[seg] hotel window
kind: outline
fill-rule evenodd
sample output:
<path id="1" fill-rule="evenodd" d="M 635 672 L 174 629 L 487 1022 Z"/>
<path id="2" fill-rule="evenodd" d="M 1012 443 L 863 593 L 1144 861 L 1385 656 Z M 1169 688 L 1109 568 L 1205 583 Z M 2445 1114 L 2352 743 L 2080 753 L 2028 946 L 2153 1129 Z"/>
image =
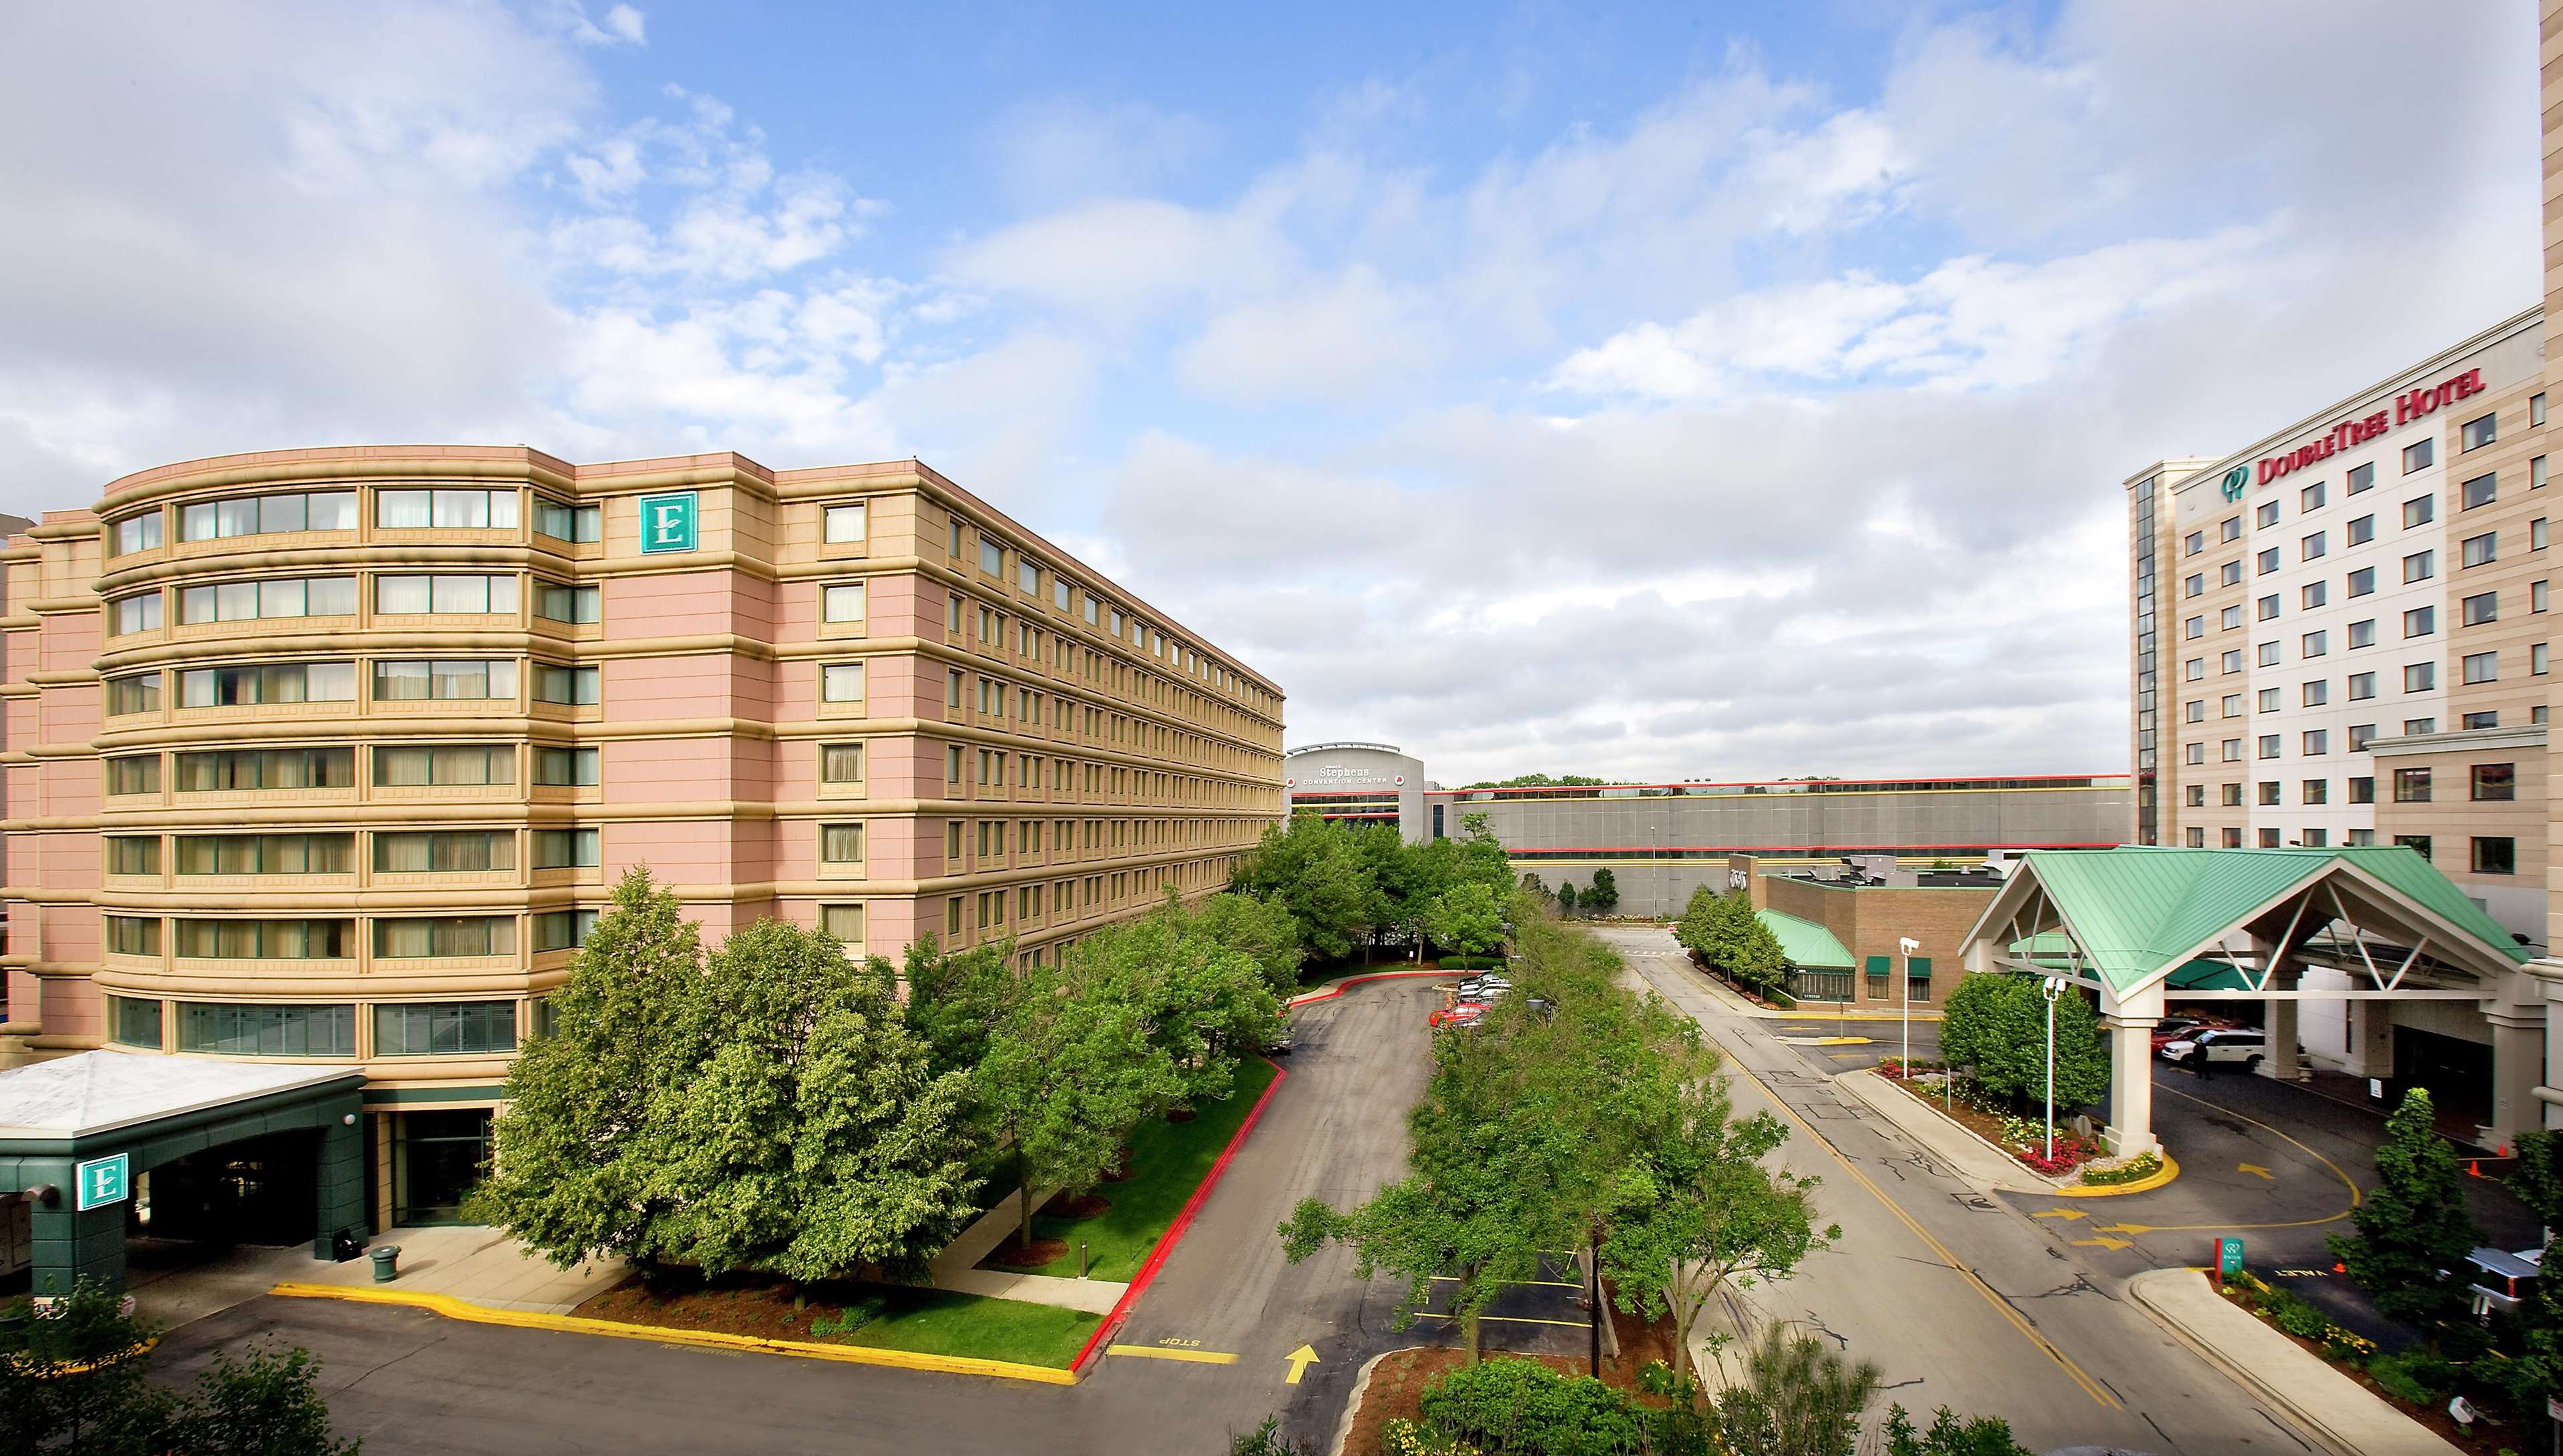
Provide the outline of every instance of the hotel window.
<path id="1" fill-rule="evenodd" d="M 2264 528 L 2273 526 L 2278 522 L 2279 505 L 2274 499 L 2261 504 L 2257 510 L 2255 520 L 2256 528 Z"/>
<path id="2" fill-rule="evenodd" d="M 1098 601 L 1090 592 L 1082 595 L 1083 614 L 1085 621 L 1089 626 L 1097 624 L 1100 607 Z"/>
<path id="3" fill-rule="evenodd" d="M 376 613 L 391 615 L 419 614 L 513 615 L 517 609 L 516 577 L 509 575 L 459 574 L 386 574 L 376 576 Z"/>
<path id="4" fill-rule="evenodd" d="M 2228 807 L 2239 807 L 2243 805 L 2243 788 L 2240 782 L 2232 782 L 2222 785 L 2221 798 L 2222 805 Z"/>
<path id="5" fill-rule="evenodd" d="M 2242 697 L 2238 695 L 2226 695 L 2221 701 L 2221 716 L 2230 719 L 2241 717 L 2243 712 Z"/>
<path id="6" fill-rule="evenodd" d="M 315 702 L 352 702 L 354 698 L 354 665 L 349 662 L 323 662 L 247 667 L 189 670 L 179 674 L 181 708 L 226 707 Z"/>
<path id="7" fill-rule="evenodd" d="M 2308 560 L 2323 557 L 2327 550 L 2325 532 L 2317 531 L 2302 537 L 2300 541 L 2300 560 Z"/>
<path id="8" fill-rule="evenodd" d="M 162 514 L 156 510 L 111 522 L 108 528 L 109 556 L 118 556 L 159 547 L 163 542 Z"/>
<path id="9" fill-rule="evenodd" d="M 2328 753 L 2328 729 L 2312 729 L 2303 731 L 2301 738 L 2301 752 L 2306 755 L 2320 755 Z"/>
<path id="10" fill-rule="evenodd" d="M 183 752 L 176 755 L 176 788 L 181 792 L 295 788 L 344 788 L 354 784 L 354 751 L 350 746 L 310 748 L 255 749 Z"/>
<path id="11" fill-rule="evenodd" d="M 353 956 L 353 922 L 349 920 L 181 920 L 176 923 L 176 952 L 180 957 L 231 959 L 345 959 Z"/>
<path id="12" fill-rule="evenodd" d="M 2205 785 L 2192 783 L 2185 787 L 2185 807 L 2205 808 Z"/>
<path id="13" fill-rule="evenodd" d="M 956 565 L 961 561 L 964 555 L 964 523 L 957 517 L 949 521 L 948 553 Z"/>
<path id="14" fill-rule="evenodd" d="M 2530 645 L 2530 669 L 2532 677 L 2546 675 L 2548 671 L 2548 643 L 2539 642 Z"/>
<path id="15" fill-rule="evenodd" d="M 865 908 L 862 904 L 822 906 L 819 913 L 819 929 L 851 950 L 859 951 L 864 947 L 865 925 Z"/>
<path id="16" fill-rule="evenodd" d="M 2300 688 L 2301 707 L 2324 706 L 2327 702 L 2327 680 L 2312 680 L 2302 684 Z"/>
<path id="17" fill-rule="evenodd" d="M 573 624 L 592 624 L 601 621 L 601 587 L 593 584 L 567 585 L 538 580 L 534 584 L 535 615 L 544 620 Z"/>
<path id="18" fill-rule="evenodd" d="M 2231 542 L 2239 539 L 2242 533 L 2242 518 L 2238 516 L 2226 519 L 2220 522 L 2220 542 Z"/>
<path id="19" fill-rule="evenodd" d="M 2191 826 L 2185 830 L 2187 847 L 2194 848 L 2203 848 L 2205 843 L 2205 831 L 2203 827 Z"/>
<path id="20" fill-rule="evenodd" d="M 2407 610 L 2403 617 L 2403 634 L 2406 639 L 2430 635 L 2435 631 L 2435 606 L 2423 606 Z"/>
<path id="21" fill-rule="evenodd" d="M 2372 724 L 2352 725 L 2348 729 L 2348 750 L 2354 752 L 2366 752 L 2376 734 L 2376 726 Z"/>
<path id="22" fill-rule="evenodd" d="M 422 918 L 387 918 L 374 920 L 374 955 L 385 958 L 472 957 L 511 954 L 514 948 L 513 919 L 501 916 Z"/>
<path id="23" fill-rule="evenodd" d="M 2317 657 L 2327 654 L 2327 630 L 2318 630 L 2303 634 L 2300 639 L 2300 656 L 2307 658 Z"/>
<path id="24" fill-rule="evenodd" d="M 162 595 L 156 590 L 116 599 L 109 604 L 111 627 L 111 635 L 123 635 L 157 629 L 162 625 Z"/>
<path id="25" fill-rule="evenodd" d="M 2219 586 L 2231 586 L 2239 584 L 2243 578 L 2243 564 L 2239 558 L 2222 563 L 2219 568 Z"/>
<path id="26" fill-rule="evenodd" d="M 601 846 L 601 830 L 591 829 L 546 829 L 533 831 L 531 837 L 532 868 L 538 870 L 581 868 L 595 868 L 600 864 Z"/>
<path id="27" fill-rule="evenodd" d="M 508 831 L 466 831 L 378 832 L 372 835 L 373 869 L 379 873 L 463 873 L 512 870 L 515 866 L 514 839 Z"/>
<path id="28" fill-rule="evenodd" d="M 105 793 L 111 796 L 158 792 L 160 785 L 160 759 L 157 753 L 104 758 Z"/>
<path id="29" fill-rule="evenodd" d="M 2328 779 L 2320 778 L 2302 780 L 2300 784 L 2300 804 L 2308 806 L 2318 806 L 2327 804 Z"/>
<path id="30" fill-rule="evenodd" d="M 963 631 L 963 600 L 957 595 L 947 596 L 946 631 L 957 635 Z"/>
<path id="31" fill-rule="evenodd" d="M 584 945 L 600 914 L 595 909 L 540 913 L 532 918 L 533 949 L 538 952 L 576 948 Z"/>
<path id="32" fill-rule="evenodd" d="M 2350 674 L 2347 680 L 2347 696 L 2350 701 L 2360 701 L 2374 698 L 2376 694 L 2376 675 L 2373 671 Z"/>
<path id="33" fill-rule="evenodd" d="M 962 782 L 963 749 L 955 744 L 946 747 L 946 784 L 958 784 Z"/>
<path id="34" fill-rule="evenodd" d="M 354 1005 L 239 1004 L 180 1002 L 176 1045 L 179 1052 L 242 1056 L 318 1057 L 351 1057 L 355 1054 Z"/>
<path id="35" fill-rule="evenodd" d="M 559 706 L 594 706 L 601 701 L 601 670 L 595 666 L 569 666 L 538 663 L 532 665 L 532 700 L 537 702 Z"/>
<path id="36" fill-rule="evenodd" d="M 864 780 L 863 745 L 858 743 L 822 744 L 820 750 L 820 778 L 823 783 L 851 784 L 860 783 Z"/>
<path id="37" fill-rule="evenodd" d="M 2374 776 L 2351 776 L 2347 781 L 2347 802 L 2356 805 L 2372 804 L 2375 800 L 2375 781 Z"/>
<path id="38" fill-rule="evenodd" d="M 2538 518 L 2531 520 L 2529 524 L 2530 544 L 2529 548 L 2533 550 L 2544 549 L 2547 544 L 2547 522 L 2545 518 Z"/>
<path id="39" fill-rule="evenodd" d="M 2406 584 L 2429 579 L 2435 576 L 2435 551 L 2425 550 L 2405 556 L 2403 563 L 2403 579 Z"/>
<path id="40" fill-rule="evenodd" d="M 158 1049 L 162 1044 L 163 1007 L 159 1000 L 117 996 L 112 998 L 113 1021 L 111 1037 L 117 1044 Z"/>
<path id="41" fill-rule="evenodd" d="M 180 595 L 180 621 L 187 624 L 267 618 L 352 616 L 356 609 L 355 580 L 351 575 L 236 582 L 183 588 Z"/>
<path id="42" fill-rule="evenodd" d="M 372 750 L 374 784 L 389 786 L 460 786 L 501 785 L 513 783 L 514 755 L 512 748 L 477 744 L 378 746 Z"/>
<path id="43" fill-rule="evenodd" d="M 2435 440 L 2425 438 L 2402 450 L 2403 473 L 2408 475 L 2431 466 L 2435 460 Z"/>
<path id="44" fill-rule="evenodd" d="M 2490 504 L 2496 499 L 2496 474 L 2486 474 L 2463 482 L 2460 488 L 2461 510 L 2469 510 Z"/>
<path id="45" fill-rule="evenodd" d="M 2548 609 L 2548 583 L 2542 579 L 2530 583 L 2530 613 L 2542 613 Z"/>
<path id="46" fill-rule="evenodd" d="M 1039 596 L 1039 568 L 1035 562 L 1018 557 L 1018 582 L 1020 590 L 1027 594 Z"/>
<path id="47" fill-rule="evenodd" d="M 2349 572 L 2346 581 L 2348 597 L 2356 597 L 2373 593 L 2376 589 L 2375 567 L 2363 567 Z"/>
<path id="48" fill-rule="evenodd" d="M 2328 831 L 2324 828 L 2305 828 L 2300 833 L 2299 843 L 2306 847 L 2324 847 L 2328 842 Z"/>
<path id="49" fill-rule="evenodd" d="M 2428 692 L 2435 689 L 2435 662 L 2408 664 L 2404 671 L 2404 691 L 2408 693 Z"/>
<path id="50" fill-rule="evenodd" d="M 252 496 L 192 504 L 181 508 L 180 539 L 193 541 L 258 534 L 355 528 L 355 495 L 351 492 L 324 493 Z"/>
<path id="51" fill-rule="evenodd" d="M 2277 547 L 2269 547 L 2259 552 L 2256 558 L 2256 569 L 2259 574 L 2266 574 L 2275 571 L 2280 563 L 2280 554 Z"/>
<path id="52" fill-rule="evenodd" d="M 822 669 L 821 696 L 824 703 L 861 703 L 865 697 L 864 663 L 826 664 Z"/>
<path id="53" fill-rule="evenodd" d="M 2242 847 L 2242 830 L 2238 827 L 2229 826 L 2222 829 L 2221 833 L 2222 847 L 2231 849 Z"/>
<path id="54" fill-rule="evenodd" d="M 2262 759 L 2275 759 L 2281 755 L 2281 734 L 2269 733 L 2258 736 L 2258 757 Z"/>
<path id="55" fill-rule="evenodd" d="M 2469 769 L 2470 798 L 2474 801 L 2511 801 L 2515 799 L 2516 776 L 2514 763 L 2509 762 L 2473 763 Z"/>
<path id="56" fill-rule="evenodd" d="M 374 1053 L 380 1056 L 414 1056 L 480 1054 L 514 1051 L 516 1044 L 516 1003 L 511 1000 L 375 1005 Z"/>
<path id="57" fill-rule="evenodd" d="M 2403 523 L 2406 529 L 2428 523 L 2435 519 L 2435 496 L 2425 496 L 2405 502 L 2403 509 Z"/>
<path id="58" fill-rule="evenodd" d="M 2280 848 L 2280 831 L 2273 827 L 2264 827 L 2257 831 L 2259 846 L 2263 848 Z"/>
<path id="59" fill-rule="evenodd" d="M 104 918 L 107 949 L 113 953 L 136 955 L 159 955 L 161 921 L 155 918 L 141 918 L 125 916 L 108 916 Z"/>
<path id="60" fill-rule="evenodd" d="M 2481 652 L 2463 656 L 2461 665 L 2463 681 L 2467 684 L 2489 683 L 2497 680 L 2497 652 Z"/>
<path id="61" fill-rule="evenodd" d="M 2203 636 L 2205 629 L 2205 618 L 2201 616 L 2191 616 L 2184 621 L 2184 639 L 2195 639 Z"/>
<path id="62" fill-rule="evenodd" d="M 2534 426 L 2542 426 L 2546 421 L 2546 396 L 2542 391 L 2531 396 L 2528 403 L 2529 425 Z"/>
<path id="63" fill-rule="evenodd" d="M 1052 593 L 1056 609 L 1065 612 L 1070 610 L 1072 605 L 1072 584 L 1066 579 L 1053 574 Z"/>
<path id="64" fill-rule="evenodd" d="M 2327 604 L 2327 580 L 2317 580 L 2303 584 L 2300 588 L 2300 609 L 2309 610 L 2322 607 Z"/>
<path id="65" fill-rule="evenodd" d="M 825 507 L 823 514 L 823 542 L 833 544 L 865 542 L 868 537 L 867 504 L 862 502 Z"/>
<path id="66" fill-rule="evenodd" d="M 2193 573 L 2184 580 L 2184 596 L 2193 597 L 2203 594 L 2205 589 L 2205 578 L 2203 573 Z"/>
<path id="67" fill-rule="evenodd" d="M 2477 836 L 2470 839 L 2470 868 L 2473 873 L 2491 875 L 2510 875 L 2515 873 L 2515 840 L 2510 837 L 2487 837 Z"/>
<path id="68" fill-rule="evenodd" d="M 2529 463 L 2529 489 L 2532 491 L 2544 488 L 2548 480 L 2547 456 L 2540 455 L 2532 458 Z"/>
<path id="69" fill-rule="evenodd" d="M 2374 483 L 2375 466 L 2372 462 L 2353 467 L 2345 473 L 2345 494 L 2355 495 L 2371 489 Z"/>
<path id="70" fill-rule="evenodd" d="M 376 526 L 390 528 L 513 528 L 518 524 L 516 493 L 507 491 L 436 489 L 432 490 L 377 490 L 376 495 Z"/>
<path id="71" fill-rule="evenodd" d="M 107 873 L 117 875 L 158 875 L 160 868 L 160 840 L 155 836 L 108 836 L 105 841 Z"/>
<path id="72" fill-rule="evenodd" d="M 2186 704 L 2185 711 L 2186 721 L 2190 723 L 2201 723 L 2205 721 L 2205 700 L 2193 700 Z"/>
<path id="73" fill-rule="evenodd" d="M 2351 520 L 2345 526 L 2345 544 L 2352 546 L 2363 544 L 2373 540 L 2375 532 L 2373 514 Z"/>
<path id="74" fill-rule="evenodd" d="M 2498 712 L 2487 711 L 2463 714 L 2461 726 L 2464 729 L 2473 730 L 2494 728 L 2498 727 Z"/>
<path id="75" fill-rule="evenodd" d="M 2220 621 L 2221 630 L 2236 630 L 2243 626 L 2243 610 L 2240 604 L 2225 606 Z"/>
<path id="76" fill-rule="evenodd" d="M 2280 598 L 2275 593 L 2260 597 L 2256 603 L 2257 619 L 2266 621 L 2276 618 L 2280 613 Z"/>
<path id="77" fill-rule="evenodd" d="M 2437 732 L 2437 720 L 2431 717 L 2404 720 L 2403 730 L 2404 735 L 2423 735 Z"/>
<path id="78" fill-rule="evenodd" d="M 353 871 L 353 835 L 346 833 L 256 835 L 180 835 L 176 841 L 175 872 L 181 876 L 346 874 Z"/>
<path id="79" fill-rule="evenodd" d="M 2464 424 L 2460 430 L 2461 452 L 2468 452 L 2493 442 L 2496 438 L 2496 413 L 2487 413 Z"/>
<path id="80" fill-rule="evenodd" d="M 2263 780 L 2256 783 L 2256 802 L 2262 806 L 2275 806 L 2280 804 L 2281 784 L 2276 780 Z"/>
<path id="81" fill-rule="evenodd" d="M 372 696 L 376 702 L 475 701 L 511 699 L 514 695 L 515 663 L 511 660 L 438 660 L 430 661 L 375 661 Z M 537 680 L 543 670 L 537 667 Z"/>
<path id="82" fill-rule="evenodd" d="M 600 505 L 568 505 L 537 494 L 533 498 L 533 529 L 536 534 L 571 542 L 595 542 L 601 540 L 602 528 Z"/>
<path id="83" fill-rule="evenodd" d="M 1003 579 L 1003 552 L 1000 543 L 983 538 L 980 543 L 980 568 L 983 574 Z"/>
<path id="84" fill-rule="evenodd" d="M 2256 665 L 2266 667 L 2278 665 L 2280 658 L 2280 645 L 2274 641 L 2258 644 L 2256 651 Z"/>
<path id="85" fill-rule="evenodd" d="M 2461 620 L 2464 625 L 2471 626 L 2489 623 L 2497 620 L 2497 591 L 2480 593 L 2463 598 L 2461 605 Z"/>
<path id="86" fill-rule="evenodd" d="M 2461 544 L 2461 558 L 2463 566 L 2471 567 L 2490 563 L 2496 559 L 2496 532 L 2485 532 L 2463 540 Z"/>
<path id="87" fill-rule="evenodd" d="M 549 786 L 592 786 L 600 783 L 600 750 L 595 747 L 569 747 L 539 746 L 533 749 L 534 784 Z"/>
<path id="88" fill-rule="evenodd" d="M 2394 770 L 2394 801 L 2400 803 L 2426 803 L 2432 801 L 2432 771 L 2428 766 L 2398 768 Z"/>
<path id="89" fill-rule="evenodd" d="M 2325 503 L 2324 485 L 2318 482 L 2303 488 L 2300 492 L 2300 512 L 2309 512 L 2321 508 Z"/>
<path id="90" fill-rule="evenodd" d="M 860 824 L 823 825 L 820 832 L 820 861 L 825 864 L 861 864 L 864 860 L 864 826 Z"/>
<path id="91" fill-rule="evenodd" d="M 823 620 L 830 623 L 863 623 L 866 619 L 866 584 L 861 582 L 827 585 L 822 592 Z"/>

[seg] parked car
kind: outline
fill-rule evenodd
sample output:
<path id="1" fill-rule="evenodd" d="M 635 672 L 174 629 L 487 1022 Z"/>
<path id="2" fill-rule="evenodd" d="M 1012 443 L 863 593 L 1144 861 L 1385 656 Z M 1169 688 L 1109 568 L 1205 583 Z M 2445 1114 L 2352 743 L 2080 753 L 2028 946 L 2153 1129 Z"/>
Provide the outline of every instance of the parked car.
<path id="1" fill-rule="evenodd" d="M 1458 992 L 1457 1000 L 1461 1004 L 1476 1004 L 1490 1003 L 1508 993 L 1510 987 L 1500 984 L 1486 984 L 1472 988 L 1464 988 Z"/>
<path id="2" fill-rule="evenodd" d="M 2260 1028 L 2210 1028 L 2198 1030 L 2170 1041 L 2162 1049 L 2162 1057 L 2175 1064 L 2197 1067 L 2223 1063 L 2239 1063 L 2248 1069 L 2256 1067 L 2266 1056 L 2266 1035 Z"/>
<path id="3" fill-rule="evenodd" d="M 1428 1015 L 1428 1027 L 1463 1026 L 1476 1022 L 1482 1016 L 1486 1008 L 1483 1003 L 1465 1003 L 1451 1007 L 1438 1009 Z"/>
<path id="4" fill-rule="evenodd" d="M 2166 1017 L 2158 1022 L 2150 1034 L 2150 1044 L 2154 1053 L 2160 1054 L 2171 1041 L 2181 1039 L 2203 1029 L 2231 1029 L 2231 1022 L 2197 1015 L 2179 1015 Z"/>
<path id="5" fill-rule="evenodd" d="M 1291 1023 L 1287 1016 L 1277 1018 L 1275 1029 L 1268 1035 L 1263 1051 L 1266 1056 L 1288 1056 L 1295 1050 Z"/>
<path id="6" fill-rule="evenodd" d="M 1491 986 L 1509 988 L 1511 984 L 1508 978 L 1500 973 L 1491 971 L 1476 974 L 1462 979 L 1458 984 L 1459 990 L 1464 993 L 1474 989 Z"/>
<path id="7" fill-rule="evenodd" d="M 2533 1291 L 2531 1281 L 2541 1277 L 2542 1247 L 2510 1252 L 2491 1247 L 2475 1247 L 2468 1256 L 2468 1262 L 2480 1276 L 2470 1284 L 2474 1313 L 2481 1316 L 2493 1311 L 2510 1312 Z"/>

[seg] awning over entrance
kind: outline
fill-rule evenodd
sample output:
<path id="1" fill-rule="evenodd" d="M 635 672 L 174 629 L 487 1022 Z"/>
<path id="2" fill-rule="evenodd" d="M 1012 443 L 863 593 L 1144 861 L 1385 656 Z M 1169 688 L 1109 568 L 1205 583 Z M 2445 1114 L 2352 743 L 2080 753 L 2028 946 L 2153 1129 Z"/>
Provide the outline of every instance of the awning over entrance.
<path id="1" fill-rule="evenodd" d="M 194 1152 L 276 1135 L 309 1131 L 314 1169 L 314 1257 L 327 1257 L 330 1233 L 365 1226 L 359 1117 L 363 1073 L 354 1067 L 240 1062 L 100 1050 L 87 1052 L 0 1073 L 0 1194 L 31 1197 L 37 1294 L 65 1294 L 79 1277 L 93 1277 L 121 1288 L 126 1214 L 135 1177 Z"/>
<path id="2" fill-rule="evenodd" d="M 1850 952 L 1832 933 L 1820 924 L 1783 913 L 1766 909 L 1755 913 L 1779 942 L 1784 956 L 1795 967 L 1809 970 L 1849 972 L 1856 963 Z"/>

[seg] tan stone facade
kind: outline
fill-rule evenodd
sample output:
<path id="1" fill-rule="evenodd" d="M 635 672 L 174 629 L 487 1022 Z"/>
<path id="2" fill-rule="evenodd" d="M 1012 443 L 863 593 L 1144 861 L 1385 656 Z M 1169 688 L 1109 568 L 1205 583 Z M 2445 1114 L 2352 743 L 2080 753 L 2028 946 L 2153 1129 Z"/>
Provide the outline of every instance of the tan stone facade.
<path id="1" fill-rule="evenodd" d="M 1208 895 L 1282 808 L 1282 694 L 1274 684 L 939 475 L 913 462 L 777 472 L 728 454 L 577 467 L 524 449 L 381 448 L 257 454 L 172 465 L 111 482 L 94 509 L 52 513 L 6 548 L 5 671 L 8 1034 L 37 1055 L 92 1047 L 347 1060 L 365 1069 L 370 1107 L 484 1106 L 621 872 L 645 864 L 713 937 L 761 916 L 827 926 L 851 944 L 889 957 L 927 934 L 962 946 L 1004 939 L 1038 957 L 1175 892 Z"/>

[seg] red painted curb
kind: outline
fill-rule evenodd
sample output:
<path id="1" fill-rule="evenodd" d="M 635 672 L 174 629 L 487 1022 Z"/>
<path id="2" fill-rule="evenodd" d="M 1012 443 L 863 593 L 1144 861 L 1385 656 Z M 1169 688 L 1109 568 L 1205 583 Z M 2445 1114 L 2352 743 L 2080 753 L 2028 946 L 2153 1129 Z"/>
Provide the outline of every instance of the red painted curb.
<path id="1" fill-rule="evenodd" d="M 1111 1311 L 1073 1360 L 1070 1369 L 1082 1375 L 1084 1364 L 1125 1320 L 1128 1313 L 1178 1243 L 1273 1097 L 1289 1074 L 1269 1058 L 1276 1074 L 1202 1180 L 1163 1235 Z"/>
<path id="2" fill-rule="evenodd" d="M 1285 1003 L 1285 1008 L 1294 1008 L 1298 1006 L 1336 997 L 1352 986 L 1382 979 L 1428 976 L 1458 976 L 1470 973 L 1456 970 L 1425 969 L 1373 973 L 1349 978 L 1328 989 L 1295 997 Z"/>

